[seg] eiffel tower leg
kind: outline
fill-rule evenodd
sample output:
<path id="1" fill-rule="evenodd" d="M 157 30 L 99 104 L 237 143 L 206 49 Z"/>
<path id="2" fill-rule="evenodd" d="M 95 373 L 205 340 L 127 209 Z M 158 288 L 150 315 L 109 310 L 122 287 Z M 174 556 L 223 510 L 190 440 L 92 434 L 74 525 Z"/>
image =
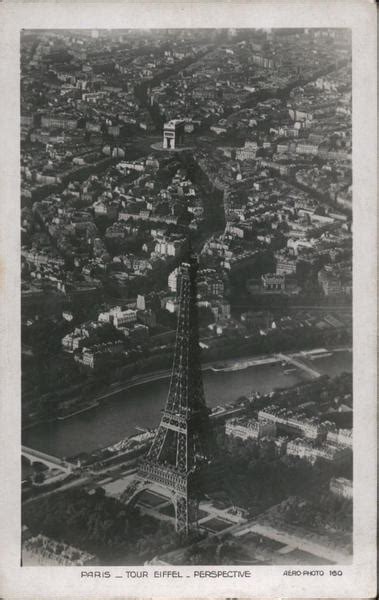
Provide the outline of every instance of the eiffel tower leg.
<path id="1" fill-rule="evenodd" d="M 177 495 L 175 500 L 176 522 L 176 532 L 181 533 L 188 534 L 189 526 L 189 509 L 188 500 L 187 496 L 183 495 Z"/>
<path id="2" fill-rule="evenodd" d="M 179 469 L 187 471 L 188 457 L 188 447 L 187 449 L 188 442 L 187 433 L 179 433 L 177 439 L 177 448 L 176 463 Z"/>
<path id="3" fill-rule="evenodd" d="M 160 454 L 163 448 L 164 443 L 167 431 L 167 430 L 160 426 L 155 437 L 152 445 L 149 452 L 149 457 L 150 459 L 158 461 L 159 459 Z"/>

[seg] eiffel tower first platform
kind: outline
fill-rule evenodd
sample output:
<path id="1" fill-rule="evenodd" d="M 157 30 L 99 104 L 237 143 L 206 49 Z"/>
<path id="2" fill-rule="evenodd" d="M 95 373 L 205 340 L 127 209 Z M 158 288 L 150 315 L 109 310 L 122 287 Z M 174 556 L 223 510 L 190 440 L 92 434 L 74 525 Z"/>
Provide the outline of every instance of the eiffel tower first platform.
<path id="1" fill-rule="evenodd" d="M 141 492 L 149 489 L 159 491 L 171 500 L 175 509 L 176 530 L 180 533 L 187 534 L 197 523 L 197 509 L 202 489 L 212 457 L 213 450 L 212 435 L 209 419 L 209 410 L 206 406 L 203 387 L 199 346 L 196 280 L 198 264 L 196 256 L 190 255 L 188 262 L 184 262 L 180 265 L 177 284 L 179 307 L 175 349 L 170 383 L 166 405 L 162 412 L 161 420 L 151 447 L 145 459 L 141 461 L 138 471 L 120 499 L 127 504 L 133 503 Z"/>

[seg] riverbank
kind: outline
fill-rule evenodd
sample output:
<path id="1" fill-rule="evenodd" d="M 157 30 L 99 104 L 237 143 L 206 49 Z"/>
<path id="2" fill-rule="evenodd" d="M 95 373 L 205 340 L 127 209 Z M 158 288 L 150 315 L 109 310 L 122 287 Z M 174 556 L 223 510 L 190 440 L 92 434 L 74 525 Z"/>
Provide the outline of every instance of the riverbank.
<path id="1" fill-rule="evenodd" d="M 132 377 L 128 382 L 118 383 L 118 382 L 111 384 L 109 390 L 94 396 L 93 401 L 89 407 L 86 402 L 86 406 L 82 407 L 78 404 L 71 414 L 60 415 L 54 418 L 46 419 L 41 419 L 23 426 L 21 430 L 25 431 L 42 424 L 49 424 L 57 421 L 66 420 L 76 416 L 81 413 L 90 411 L 98 407 L 100 403 L 107 400 L 120 393 L 139 386 L 157 381 L 168 379 L 171 375 L 171 369 L 161 370 L 149 374 L 136 376 Z M 227 372 L 232 371 L 243 370 L 253 366 L 278 363 L 280 360 L 277 356 L 267 355 L 235 359 L 223 362 L 221 368 L 219 361 L 207 363 L 201 366 L 202 371 Z"/>
<path id="2" fill-rule="evenodd" d="M 256 366 L 264 364 L 275 364 L 279 362 L 279 358 L 275 355 L 272 357 L 267 357 L 247 359 L 243 360 L 231 361 L 226 361 L 223 363 L 219 363 L 210 367 L 211 370 L 215 372 L 228 372 L 246 369 L 252 366 Z"/>
<path id="3" fill-rule="evenodd" d="M 112 445 L 137 433 L 139 427 L 153 429 L 158 426 L 167 397 L 169 372 L 161 372 L 154 376 L 160 378 L 147 382 L 133 381 L 133 385 L 127 389 L 117 392 L 113 389 L 106 392 L 110 395 L 95 408 L 67 419 L 33 427 L 22 433 L 23 444 L 54 456 L 65 457 L 88 453 Z M 216 372 L 204 364 L 203 381 L 207 406 L 211 409 L 218 406 L 229 407 L 240 397 L 249 397 L 254 391 L 263 395 L 278 389 L 285 389 L 312 380 L 310 376 L 304 369 L 296 368 L 287 373 L 288 367 L 279 362 L 275 364 L 261 364 L 230 372 Z M 315 366 L 320 374 L 333 377 L 344 371 L 352 372 L 352 352 L 336 352 L 330 357 L 318 359 Z"/>
<path id="4" fill-rule="evenodd" d="M 211 370 L 215 372 L 221 371 L 238 370 L 242 370 L 254 366 L 276 363 L 280 360 L 276 355 L 262 355 L 258 356 L 246 357 L 238 359 L 234 359 L 220 363 L 220 361 L 213 361 L 202 365 L 201 368 L 203 372 Z M 140 385 L 169 378 L 171 375 L 171 369 L 166 370 L 162 370 L 151 373 L 151 374 L 132 377 L 129 382 L 120 384 L 111 384 L 111 390 L 101 395 L 96 397 L 96 400 L 102 400 L 108 398 L 116 393 L 121 392 Z"/>
<path id="5" fill-rule="evenodd" d="M 201 366 L 202 371 L 227 372 L 237 370 L 243 370 L 253 366 L 279 363 L 282 359 L 277 355 L 268 354 L 248 357 L 242 357 L 238 359 L 233 359 L 221 362 L 219 361 L 212 361 Z M 110 385 L 110 390 L 100 395 L 94 397 L 94 401 L 99 402 L 108 398 L 118 393 L 144 384 L 169 378 L 171 374 L 171 369 L 152 372 L 154 373 L 132 377 L 129 382 L 121 383 L 115 383 Z M 330 349 L 320 348 L 316 349 L 299 351 L 295 353 L 288 353 L 289 357 L 295 357 L 300 356 L 309 357 L 321 351 L 331 353 L 345 351 L 351 351 L 351 347 L 328 348 Z"/>
<path id="6" fill-rule="evenodd" d="M 168 379 L 171 375 L 171 369 L 154 371 L 149 374 L 136 376 L 132 377 L 128 382 L 115 382 L 109 386 L 109 390 L 94 396 L 93 401 L 90 406 L 86 404 L 83 408 L 79 403 L 72 413 L 63 415 L 48 419 L 39 419 L 22 427 L 23 432 L 27 430 L 42 424 L 49 424 L 61 420 L 66 420 L 81 413 L 90 411 L 98 407 L 100 403 L 110 398 L 115 395 L 141 385 L 161 380 Z M 269 355 L 265 355 L 260 357 L 233 360 L 231 361 L 225 361 L 225 363 L 244 365 L 238 368 L 246 369 L 250 366 L 278 361 Z M 217 371 L 217 366 L 220 362 L 213 362 L 202 365 L 202 371 L 212 370 Z"/>
<path id="7" fill-rule="evenodd" d="M 109 405 L 113 398 L 117 398 L 124 393 L 128 396 L 141 393 L 145 386 L 150 386 L 155 383 L 165 389 L 164 381 L 169 379 L 172 369 L 156 371 L 152 373 L 135 376 L 127 382 L 120 382 L 112 384 L 109 388 L 90 399 L 93 404 L 88 408 L 88 399 L 86 402 L 85 411 L 82 411 L 83 406 L 77 405 L 71 414 L 64 415 L 64 419 L 54 418 L 37 420 L 22 427 L 24 432 L 46 425 L 52 426 L 55 422 L 68 423 L 81 416 L 90 416 L 104 405 Z M 286 380 L 290 374 L 285 372 L 280 364 L 281 360 L 277 355 L 267 354 L 240 358 L 222 362 L 218 361 L 202 364 L 202 371 L 222 378 L 226 384 L 240 373 L 242 377 L 253 369 L 266 368 L 270 365 L 270 375 L 265 371 L 268 381 L 276 379 L 274 371 L 277 368 L 286 375 Z M 337 348 L 329 348 L 328 352 L 340 353 L 352 351 L 350 347 L 339 347 Z M 305 359 L 316 351 L 325 350 L 323 349 L 302 350 L 301 356 Z M 300 356 L 300 351 L 287 356 Z M 295 369 L 294 375 L 298 374 Z"/>
<path id="8" fill-rule="evenodd" d="M 96 401 L 92 402 L 88 405 L 86 405 L 78 409 L 71 413 L 60 415 L 57 418 L 57 420 L 65 420 L 79 414 L 81 414 L 99 406 L 99 401 Z"/>

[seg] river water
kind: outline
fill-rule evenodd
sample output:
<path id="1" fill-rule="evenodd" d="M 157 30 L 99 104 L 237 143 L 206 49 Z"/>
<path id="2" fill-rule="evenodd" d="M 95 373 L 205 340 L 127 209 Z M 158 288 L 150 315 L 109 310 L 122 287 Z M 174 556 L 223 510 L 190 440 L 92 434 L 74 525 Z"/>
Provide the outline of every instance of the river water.
<path id="1" fill-rule="evenodd" d="M 164 406 L 168 389 L 169 379 L 145 383 L 117 393 L 103 402 L 99 407 L 62 421 L 37 426 L 23 432 L 23 444 L 56 456 L 69 457 L 82 452 L 89 452 L 112 444 L 137 432 L 136 425 L 151 428 L 158 426 L 161 410 Z M 249 367 L 242 370 L 230 372 L 216 372 L 209 370 L 204 372 L 203 376 L 207 405 L 211 407 L 225 405 L 254 390 L 265 393 L 277 388 L 289 387 L 310 378 L 305 372 L 298 369 L 285 373 L 289 366 L 284 367 L 277 363 Z M 327 358 L 320 358 L 307 363 L 319 371 L 332 376 L 341 372 L 352 370 L 352 354 L 347 351 L 340 351 Z"/>

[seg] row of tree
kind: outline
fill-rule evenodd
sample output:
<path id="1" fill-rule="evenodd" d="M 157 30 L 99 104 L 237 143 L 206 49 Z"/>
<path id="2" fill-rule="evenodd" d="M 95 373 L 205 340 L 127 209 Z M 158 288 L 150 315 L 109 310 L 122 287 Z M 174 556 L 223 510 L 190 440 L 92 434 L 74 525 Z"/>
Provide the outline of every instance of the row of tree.
<path id="1" fill-rule="evenodd" d="M 138 510 L 127 507 L 115 499 L 105 496 L 104 491 L 99 489 L 92 495 L 83 490 L 71 489 L 44 497 L 23 506 L 23 523 L 27 525 L 33 534 L 42 533 L 55 540 L 69 544 L 93 554 L 99 559 L 100 564 L 141 564 L 159 552 L 175 549 L 179 543 L 179 538 L 171 526 L 140 514 Z"/>

